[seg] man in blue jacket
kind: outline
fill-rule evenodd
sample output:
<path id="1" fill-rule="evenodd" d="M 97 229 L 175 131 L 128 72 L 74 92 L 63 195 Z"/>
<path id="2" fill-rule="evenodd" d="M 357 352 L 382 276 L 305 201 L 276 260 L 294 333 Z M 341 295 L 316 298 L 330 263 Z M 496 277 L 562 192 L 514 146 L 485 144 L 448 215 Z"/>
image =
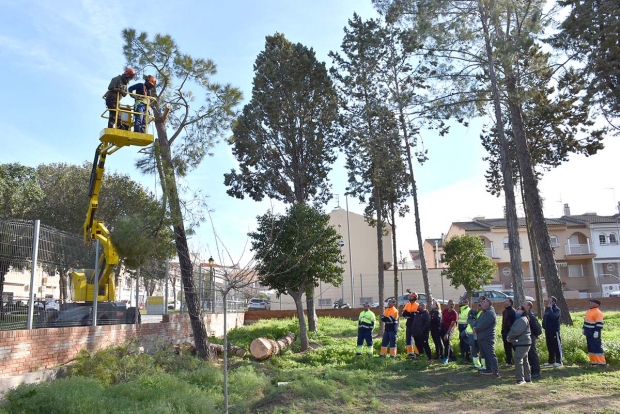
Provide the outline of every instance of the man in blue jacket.
<path id="1" fill-rule="evenodd" d="M 560 326 L 561 310 L 557 305 L 555 296 L 550 296 L 547 300 L 547 305 L 543 317 L 542 326 L 545 332 L 546 342 L 549 353 L 548 362 L 543 365 L 547 367 L 553 366 L 558 367 L 562 366 L 562 362 L 563 354 L 560 335 Z"/>
<path id="2" fill-rule="evenodd" d="M 147 101 L 149 97 L 155 97 L 155 87 L 157 82 L 155 77 L 151 75 L 144 75 L 144 83 L 137 83 L 128 88 L 129 92 L 134 94 L 135 102 L 134 107 L 134 111 L 139 113 L 134 115 L 134 132 L 145 133 L 146 131 L 146 123 L 145 116 L 147 108 Z"/>

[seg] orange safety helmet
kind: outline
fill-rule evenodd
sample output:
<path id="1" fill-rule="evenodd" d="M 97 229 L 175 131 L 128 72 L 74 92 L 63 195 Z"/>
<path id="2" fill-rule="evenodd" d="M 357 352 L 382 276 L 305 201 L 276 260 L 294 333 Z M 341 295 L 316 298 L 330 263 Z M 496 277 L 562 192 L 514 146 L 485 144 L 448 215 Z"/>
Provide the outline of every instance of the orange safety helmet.
<path id="1" fill-rule="evenodd" d="M 129 67 L 127 68 L 126 68 L 123 74 L 129 76 L 131 80 L 132 79 L 135 77 L 136 73 L 134 69 Z"/>
<path id="2" fill-rule="evenodd" d="M 149 75 L 146 80 L 153 85 L 156 85 L 157 81 L 155 77 L 151 75 Z"/>

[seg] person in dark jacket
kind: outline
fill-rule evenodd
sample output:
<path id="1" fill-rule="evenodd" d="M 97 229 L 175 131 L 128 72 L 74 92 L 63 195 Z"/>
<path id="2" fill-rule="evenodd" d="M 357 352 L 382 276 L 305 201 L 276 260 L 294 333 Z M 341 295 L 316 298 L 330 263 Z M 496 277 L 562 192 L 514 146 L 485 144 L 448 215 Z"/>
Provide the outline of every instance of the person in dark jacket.
<path id="1" fill-rule="evenodd" d="M 503 344 L 505 352 L 506 366 L 510 366 L 513 365 L 513 347 L 511 343 L 507 341 L 507 335 L 511 328 L 515 320 L 515 310 L 513 307 L 513 300 L 510 298 L 506 298 L 504 301 L 504 306 L 505 308 L 502 313 L 502 324 L 501 333 Z"/>
<path id="2" fill-rule="evenodd" d="M 147 100 L 151 97 L 155 98 L 155 87 L 157 82 L 155 77 L 151 75 L 144 75 L 144 83 L 137 83 L 128 88 L 128 92 L 135 94 L 134 98 L 135 100 L 134 107 L 134 111 L 139 113 L 134 115 L 134 132 L 144 133 L 146 130 L 145 114 L 147 109 Z"/>
<path id="3" fill-rule="evenodd" d="M 489 299 L 481 301 L 482 314 L 472 323 L 473 331 L 478 343 L 481 352 L 486 362 L 486 369 L 479 372 L 484 375 L 492 375 L 500 379 L 498 363 L 495 351 L 496 317 L 496 313 Z"/>
<path id="4" fill-rule="evenodd" d="M 531 378 L 535 379 L 540 377 L 540 361 L 539 357 L 537 353 L 536 343 L 538 339 L 542 334 L 542 328 L 536 316 L 532 311 L 533 304 L 529 301 L 525 301 L 523 306 L 526 310 L 528 314 L 530 326 L 531 338 L 531 344 L 530 348 L 528 352 L 528 361 L 530 366 L 531 372 Z"/>
<path id="5" fill-rule="evenodd" d="M 432 302 L 430 314 L 430 331 L 431 335 L 435 348 L 435 359 L 441 359 L 443 352 L 443 346 L 440 332 L 441 328 L 441 311 L 440 306 L 436 300 L 433 300 Z"/>
<path id="6" fill-rule="evenodd" d="M 531 343 L 531 334 L 529 320 L 527 312 L 523 306 L 519 306 L 516 311 L 516 316 L 515 321 L 512 325 L 510 330 L 507 334 L 507 341 L 513 345 L 515 349 L 514 362 L 516 375 L 517 385 L 520 385 L 531 382 L 531 372 L 527 356 Z"/>
<path id="7" fill-rule="evenodd" d="M 552 296 L 547 299 L 547 305 L 544 313 L 542 325 L 545 332 L 546 342 L 549 353 L 548 362 L 543 365 L 547 367 L 553 366 L 558 367 L 562 366 L 563 362 L 562 363 L 563 354 L 560 333 L 560 325 L 561 311 L 557 304 L 556 297 Z"/>
<path id="8" fill-rule="evenodd" d="M 127 86 L 130 80 L 131 80 L 135 77 L 136 73 L 133 68 L 126 68 L 122 74 L 113 78 L 108 86 L 108 90 L 104 97 L 109 113 L 108 128 L 114 128 L 115 124 L 118 129 L 128 129 L 127 127 L 122 125 L 120 121 L 116 119 L 117 115 L 116 109 L 119 99 L 127 95 Z"/>
<path id="9" fill-rule="evenodd" d="M 418 349 L 420 353 L 424 352 L 426 355 L 429 361 L 432 361 L 430 347 L 428 343 L 431 321 L 430 315 L 426 308 L 426 303 L 420 303 L 417 312 L 417 314 L 414 319 L 412 327 L 412 332 L 414 339 L 416 348 Z"/>

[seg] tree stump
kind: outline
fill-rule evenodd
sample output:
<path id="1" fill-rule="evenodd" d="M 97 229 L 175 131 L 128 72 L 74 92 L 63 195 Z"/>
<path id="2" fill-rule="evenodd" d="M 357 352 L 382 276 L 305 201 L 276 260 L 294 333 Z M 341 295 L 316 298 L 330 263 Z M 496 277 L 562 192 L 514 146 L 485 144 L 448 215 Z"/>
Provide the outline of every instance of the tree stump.
<path id="1" fill-rule="evenodd" d="M 275 341 L 267 338 L 258 338 L 252 341 L 250 345 L 250 352 L 255 359 L 260 360 L 264 360 L 278 354 L 289 347 L 295 341 L 295 336 L 293 333 L 289 333 L 285 336 Z"/>

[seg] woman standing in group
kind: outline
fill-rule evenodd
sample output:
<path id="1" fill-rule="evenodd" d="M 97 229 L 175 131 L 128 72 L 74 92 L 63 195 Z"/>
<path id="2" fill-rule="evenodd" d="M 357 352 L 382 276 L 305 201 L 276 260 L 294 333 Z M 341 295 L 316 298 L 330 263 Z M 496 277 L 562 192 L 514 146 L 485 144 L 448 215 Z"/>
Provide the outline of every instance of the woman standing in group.
<path id="1" fill-rule="evenodd" d="M 529 315 L 523 306 L 519 306 L 516 310 L 516 319 L 507 335 L 507 341 L 512 344 L 515 350 L 514 358 L 514 362 L 516 374 L 517 385 L 520 385 L 531 382 L 531 374 L 530 367 L 527 356 L 531 343 L 531 332 L 530 328 Z"/>

